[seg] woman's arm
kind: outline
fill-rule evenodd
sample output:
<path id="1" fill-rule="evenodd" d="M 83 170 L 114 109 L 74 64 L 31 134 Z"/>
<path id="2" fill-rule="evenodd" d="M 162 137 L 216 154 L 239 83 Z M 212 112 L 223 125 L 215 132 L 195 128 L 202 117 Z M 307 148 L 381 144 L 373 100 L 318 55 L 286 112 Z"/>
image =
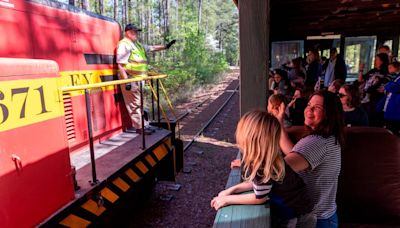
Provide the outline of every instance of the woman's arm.
<path id="1" fill-rule="evenodd" d="M 294 145 L 292 141 L 290 139 L 284 127 L 283 128 L 283 123 L 281 123 L 281 129 L 280 146 L 282 151 L 285 155 L 289 155 L 288 154 L 293 151 L 292 150 Z"/>
<path id="2" fill-rule="evenodd" d="M 308 169 L 310 166 L 308 162 L 304 157 L 299 154 L 295 152 L 290 152 L 292 153 L 287 154 L 284 159 L 285 159 L 285 162 L 296 172 L 302 171 Z"/>
<path id="3" fill-rule="evenodd" d="M 284 122 L 285 105 L 286 104 L 282 103 L 279 108 L 279 111 L 277 115 L 274 116 L 279 120 L 279 121 L 281 124 L 281 130 L 280 145 L 281 149 L 285 155 L 289 154 L 292 150 L 294 145 L 290 139 L 284 127 L 283 120 Z"/>

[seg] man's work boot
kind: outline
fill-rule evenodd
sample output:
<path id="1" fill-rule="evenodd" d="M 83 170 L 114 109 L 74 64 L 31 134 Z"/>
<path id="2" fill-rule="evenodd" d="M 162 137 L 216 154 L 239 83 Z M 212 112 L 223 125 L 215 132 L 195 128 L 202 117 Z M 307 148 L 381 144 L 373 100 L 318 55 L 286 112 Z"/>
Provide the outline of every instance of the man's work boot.
<path id="1" fill-rule="evenodd" d="M 145 128 L 144 130 L 144 134 L 146 135 L 150 135 L 154 132 L 150 130 Z M 136 129 L 136 133 L 138 134 L 142 134 L 142 129 Z"/>

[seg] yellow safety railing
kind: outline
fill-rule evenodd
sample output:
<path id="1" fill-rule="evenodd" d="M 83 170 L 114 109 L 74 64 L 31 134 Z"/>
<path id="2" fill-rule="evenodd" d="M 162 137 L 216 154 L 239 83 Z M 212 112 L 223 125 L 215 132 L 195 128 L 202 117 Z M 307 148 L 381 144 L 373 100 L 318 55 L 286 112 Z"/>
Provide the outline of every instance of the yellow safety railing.
<path id="1" fill-rule="evenodd" d="M 168 129 L 171 130 L 171 126 L 168 118 L 164 110 L 161 105 L 159 105 L 159 109 L 160 109 L 163 116 L 167 123 Z M 149 86 L 155 99 L 157 100 L 155 101 L 159 101 L 159 99 L 156 92 L 151 84 L 149 84 Z"/>
<path id="2" fill-rule="evenodd" d="M 94 153 L 94 147 L 92 127 L 91 118 L 91 113 L 90 102 L 89 89 L 97 88 L 116 85 L 125 84 L 133 82 L 136 82 L 152 80 L 157 80 L 161 86 L 162 90 L 172 112 L 175 117 L 177 122 L 178 129 L 179 131 L 179 124 L 176 115 L 166 91 L 163 85 L 159 80 L 168 77 L 164 74 L 158 74 L 154 72 L 149 72 L 148 76 L 140 76 L 128 79 L 117 80 L 113 81 L 97 83 L 75 86 L 70 86 L 60 87 L 59 89 L 62 93 L 67 92 L 83 90 L 85 91 L 86 107 L 87 120 L 89 140 L 90 152 L 92 171 L 92 179 L 91 183 L 94 185 L 98 183 L 96 172 L 95 158 Z M 171 126 L 168 118 L 164 110 L 159 103 L 159 98 L 156 92 L 151 84 L 149 84 L 150 87 L 154 96 L 158 102 L 159 113 L 160 109 L 168 125 L 168 129 L 171 130 Z M 142 138 L 143 148 L 145 148 L 145 138 L 143 133 Z M 141 97 L 143 98 L 143 89 L 140 83 L 140 89 Z M 143 119 L 143 99 L 141 106 L 142 117 Z M 158 86 L 157 91 L 158 93 Z M 180 139 L 180 132 L 179 137 Z"/>
<path id="3" fill-rule="evenodd" d="M 171 112 L 175 118 L 177 126 L 178 132 L 178 137 L 180 140 L 180 125 L 178 117 L 172 105 L 172 103 L 169 98 L 168 94 L 161 80 L 159 83 L 161 87 L 165 98 L 169 106 Z M 167 121 L 168 129 L 171 130 L 170 122 L 164 110 L 160 104 L 160 109 L 164 118 Z M 153 94 L 157 101 L 159 99 L 154 88 L 150 83 L 149 86 Z M 157 75 L 157 73 L 155 72 L 150 72 L 147 74 L 152 75 Z"/>
<path id="4" fill-rule="evenodd" d="M 167 77 L 167 75 L 163 74 L 156 74 L 154 73 L 150 75 L 152 76 L 139 76 L 134 78 L 117 80 L 113 81 L 97 83 L 89 84 L 85 85 L 73 86 L 60 87 L 59 90 L 63 92 L 67 92 L 81 90 L 90 89 L 108 86 L 124 84 L 135 82 L 150 80 L 155 79 L 162 79 Z"/>
<path id="5" fill-rule="evenodd" d="M 180 126 L 178 118 L 170 100 L 167 92 L 162 82 L 160 81 L 159 80 L 160 85 L 167 103 L 169 106 L 171 112 L 175 118 L 177 124 L 178 132 L 178 138 L 180 138 Z M 160 107 L 160 108 L 162 111 L 164 117 L 168 123 L 168 126 L 170 130 L 170 127 L 169 120 L 165 114 L 165 113 L 161 106 Z M 155 92 L 154 88 L 150 85 L 149 85 L 155 98 L 158 99 Z"/>

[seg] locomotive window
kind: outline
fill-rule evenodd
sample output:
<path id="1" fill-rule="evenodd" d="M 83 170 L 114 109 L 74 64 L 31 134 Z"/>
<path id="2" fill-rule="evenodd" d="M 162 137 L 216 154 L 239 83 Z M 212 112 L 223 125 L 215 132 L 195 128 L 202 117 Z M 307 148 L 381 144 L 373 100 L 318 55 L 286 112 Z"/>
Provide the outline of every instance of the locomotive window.
<path id="1" fill-rule="evenodd" d="M 115 57 L 114 55 L 110 55 L 94 54 L 84 54 L 85 59 L 87 64 L 113 64 L 117 61 L 115 61 Z"/>

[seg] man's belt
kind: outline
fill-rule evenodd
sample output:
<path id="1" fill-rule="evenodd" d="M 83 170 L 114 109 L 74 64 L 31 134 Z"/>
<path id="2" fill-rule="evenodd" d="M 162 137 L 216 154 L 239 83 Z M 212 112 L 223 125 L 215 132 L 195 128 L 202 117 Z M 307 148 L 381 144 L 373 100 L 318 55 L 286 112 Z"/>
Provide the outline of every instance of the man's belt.
<path id="1" fill-rule="evenodd" d="M 132 60 L 128 60 L 129 63 L 144 64 L 147 64 L 147 61 L 138 61 Z"/>
<path id="2" fill-rule="evenodd" d="M 125 69 L 125 70 L 129 76 L 134 76 L 132 77 L 138 76 L 142 76 L 146 75 L 146 76 L 148 75 L 148 71 L 141 71 L 129 70 Z"/>

